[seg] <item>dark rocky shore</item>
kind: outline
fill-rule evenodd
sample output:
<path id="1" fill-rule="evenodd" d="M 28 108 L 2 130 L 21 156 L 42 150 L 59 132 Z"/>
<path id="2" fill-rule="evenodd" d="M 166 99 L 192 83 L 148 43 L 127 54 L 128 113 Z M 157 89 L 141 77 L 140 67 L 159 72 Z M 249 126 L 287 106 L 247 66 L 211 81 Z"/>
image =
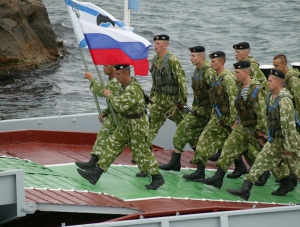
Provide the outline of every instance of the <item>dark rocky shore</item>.
<path id="1" fill-rule="evenodd" d="M 42 2 L 42 0 L 0 0 L 0 80 L 17 74 L 47 67 L 52 67 L 57 65 L 59 61 L 58 60 L 62 58 L 67 54 L 62 41 L 57 40 L 57 37 L 52 28 L 45 5 Z"/>

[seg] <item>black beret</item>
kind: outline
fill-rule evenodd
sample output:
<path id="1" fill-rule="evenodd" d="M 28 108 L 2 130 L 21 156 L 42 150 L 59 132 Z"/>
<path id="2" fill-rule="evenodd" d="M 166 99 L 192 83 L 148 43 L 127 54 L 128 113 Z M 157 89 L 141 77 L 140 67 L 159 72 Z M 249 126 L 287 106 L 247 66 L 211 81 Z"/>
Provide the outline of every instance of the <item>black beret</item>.
<path id="1" fill-rule="evenodd" d="M 247 42 L 243 42 L 233 45 L 233 48 L 236 49 L 246 49 L 250 48 L 250 44 Z"/>
<path id="2" fill-rule="evenodd" d="M 193 46 L 195 47 L 190 47 L 187 49 L 191 52 L 204 52 L 205 50 L 206 49 L 202 46 Z"/>
<path id="3" fill-rule="evenodd" d="M 233 64 L 233 65 L 235 69 L 240 69 L 249 68 L 251 64 L 250 63 L 249 61 L 240 61 Z"/>
<path id="4" fill-rule="evenodd" d="M 285 79 L 285 75 L 282 71 L 278 70 L 277 70 L 273 68 L 273 69 L 270 70 L 270 75 L 272 75 L 278 77 L 282 79 Z"/>
<path id="5" fill-rule="evenodd" d="M 157 35 L 154 37 L 154 41 L 159 40 L 169 40 L 170 37 L 167 35 L 161 34 L 163 35 Z"/>
<path id="6" fill-rule="evenodd" d="M 212 59 L 212 58 L 225 57 L 226 56 L 224 52 L 220 51 L 217 51 L 212 53 L 208 56 Z"/>
<path id="7" fill-rule="evenodd" d="M 127 68 L 130 66 L 128 65 L 124 65 L 118 64 L 120 65 L 115 65 L 114 67 L 116 71 L 120 70 L 121 69 Z"/>

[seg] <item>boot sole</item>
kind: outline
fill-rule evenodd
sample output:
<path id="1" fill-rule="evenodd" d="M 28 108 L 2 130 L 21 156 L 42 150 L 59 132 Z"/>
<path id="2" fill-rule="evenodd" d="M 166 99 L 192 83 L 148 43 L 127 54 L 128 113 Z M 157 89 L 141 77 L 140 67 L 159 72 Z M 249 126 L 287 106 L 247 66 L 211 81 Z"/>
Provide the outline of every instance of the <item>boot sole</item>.
<path id="1" fill-rule="evenodd" d="M 286 196 L 287 194 L 288 193 L 294 191 L 292 190 L 296 190 L 295 189 L 294 185 L 293 188 L 292 188 L 285 194 L 273 194 L 273 192 L 271 194 L 275 196 Z M 278 191 L 273 191 L 275 192 L 276 192 Z"/>
<path id="2" fill-rule="evenodd" d="M 247 198 L 243 196 L 234 194 L 234 193 L 227 189 L 226 191 L 232 195 L 237 196 L 247 201 L 248 201 L 249 198 Z"/>
<path id="3" fill-rule="evenodd" d="M 247 170 L 245 171 L 240 175 L 233 176 L 229 174 L 225 177 L 230 178 L 231 178 L 235 179 L 240 177 L 245 174 L 248 174 L 248 171 Z"/>
<path id="4" fill-rule="evenodd" d="M 86 177 L 84 172 L 80 172 L 83 170 L 77 169 L 77 171 L 84 179 L 88 180 L 91 184 L 95 185 L 97 182 L 96 180 L 96 182 L 91 180 Z"/>
<path id="5" fill-rule="evenodd" d="M 219 189 L 223 186 L 222 185 L 220 186 L 212 184 L 210 184 L 206 182 L 201 181 L 201 179 L 198 179 L 197 182 L 200 182 L 206 185 L 212 186 L 218 189 Z"/>
<path id="6" fill-rule="evenodd" d="M 156 190 L 163 185 L 164 185 L 165 181 L 163 180 L 164 181 L 160 182 L 158 186 L 154 188 L 150 185 L 145 185 L 145 186 L 147 189 Z"/>
<path id="7" fill-rule="evenodd" d="M 159 166 L 159 170 L 160 169 L 167 171 L 180 171 L 181 167 L 177 168 L 170 169 L 166 169 L 161 166 Z"/>

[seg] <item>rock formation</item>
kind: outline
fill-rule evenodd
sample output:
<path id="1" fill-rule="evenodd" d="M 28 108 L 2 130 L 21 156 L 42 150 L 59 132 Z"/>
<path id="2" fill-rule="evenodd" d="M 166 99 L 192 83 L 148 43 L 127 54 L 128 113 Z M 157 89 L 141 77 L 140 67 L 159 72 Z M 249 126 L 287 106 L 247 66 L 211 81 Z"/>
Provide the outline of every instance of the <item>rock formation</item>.
<path id="1" fill-rule="evenodd" d="M 24 71 L 28 71 L 40 68 L 45 67 L 50 63 L 56 62 L 63 55 L 60 51 L 60 47 L 63 46 L 61 42 L 57 43 L 55 34 L 53 30 L 45 7 L 41 0 L 0 0 L 0 79 L 8 76 L 17 74 Z"/>

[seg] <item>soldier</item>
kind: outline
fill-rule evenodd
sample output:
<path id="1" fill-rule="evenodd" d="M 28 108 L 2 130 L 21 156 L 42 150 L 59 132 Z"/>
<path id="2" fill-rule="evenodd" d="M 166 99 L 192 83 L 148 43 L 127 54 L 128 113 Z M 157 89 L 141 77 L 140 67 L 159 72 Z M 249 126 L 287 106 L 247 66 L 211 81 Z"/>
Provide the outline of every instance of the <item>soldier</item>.
<path id="1" fill-rule="evenodd" d="M 139 168 L 144 172 L 152 175 L 152 181 L 150 185 L 145 185 L 147 189 L 155 190 L 164 184 L 164 180 L 161 174 L 159 173 L 158 164 L 153 154 L 149 148 L 147 134 L 149 127 L 148 117 L 145 113 L 145 100 L 143 90 L 141 86 L 130 78 L 130 67 L 127 65 L 115 65 L 117 79 L 122 85 L 122 90 L 120 91 L 120 95 L 114 95 L 108 90 L 103 90 L 103 95 L 107 97 L 116 111 L 119 113 L 119 123 L 112 135 L 108 139 L 105 150 L 101 152 L 101 156 L 97 155 L 99 159 L 95 168 L 91 171 L 84 171 L 80 169 L 77 169 L 78 173 L 92 184 L 96 184 L 103 172 L 106 172 L 109 167 L 125 148 L 126 144 L 129 144 L 134 158 Z"/>
<path id="2" fill-rule="evenodd" d="M 213 107 L 213 109 L 210 120 L 204 129 L 199 138 L 194 157 L 194 163 L 197 163 L 198 167 L 195 173 L 182 175 L 184 179 L 196 181 L 201 178 L 205 178 L 205 167 L 208 159 L 217 150 L 222 148 L 225 141 L 232 129 L 231 127 L 235 122 L 237 118 L 237 112 L 234 105 L 237 88 L 235 79 L 231 71 L 224 68 L 224 66 L 226 59 L 225 53 L 220 50 L 209 55 L 211 59 L 211 68 L 217 72 L 213 80 L 209 94 L 210 102 Z"/>
<path id="3" fill-rule="evenodd" d="M 172 157 L 169 163 L 159 166 L 159 168 L 165 170 L 169 170 L 180 171 L 181 166 L 180 162 L 181 154 L 185 145 L 189 142 L 194 151 L 196 148 L 198 139 L 205 126 L 206 126 L 210 118 L 211 110 L 211 106 L 208 91 L 213 78 L 215 73 L 211 68 L 209 61 L 205 59 L 205 48 L 202 46 L 189 47 L 190 55 L 190 59 L 192 63 L 196 68 L 192 77 L 192 87 L 194 95 L 194 99 L 192 105 L 192 109 L 179 124 L 174 136 L 173 137 L 173 144 L 176 151 L 172 153 Z"/>
<path id="4" fill-rule="evenodd" d="M 251 65 L 250 76 L 252 78 L 256 78 L 260 83 L 263 86 L 267 88 L 267 82 L 266 78 L 264 74 L 260 69 L 259 66 L 260 66 L 258 62 L 253 56 L 249 56 L 250 50 L 250 44 L 247 42 L 243 42 L 233 45 L 233 47 L 235 50 L 235 57 L 237 61 L 249 61 Z"/>
<path id="5" fill-rule="evenodd" d="M 258 61 L 252 56 L 249 56 L 250 50 L 250 44 L 247 42 L 241 42 L 232 46 L 235 50 L 235 57 L 238 62 L 241 61 L 249 61 L 251 65 L 250 70 L 250 76 L 253 80 L 254 78 L 258 80 L 262 86 L 266 88 L 266 92 L 268 93 L 267 81 L 265 76 L 263 72 L 260 70 Z M 242 158 L 237 158 L 239 159 L 234 160 L 235 167 L 236 167 L 234 171 L 230 174 L 226 174 L 228 178 L 237 178 L 241 176 L 242 174 L 247 173 L 247 169 L 242 160 Z M 251 146 L 250 145 L 248 152 L 248 156 L 252 155 L 254 157 L 258 152 Z"/>
<path id="6" fill-rule="evenodd" d="M 86 170 L 91 170 L 95 167 L 98 160 L 98 155 L 101 155 L 102 150 L 106 149 L 106 142 L 109 136 L 112 135 L 117 125 L 114 122 L 113 115 L 110 108 L 108 107 L 100 114 L 99 119 L 102 124 L 102 127 L 98 134 L 91 153 L 91 159 L 87 162 L 82 162 L 76 161 L 75 164 L 80 168 Z M 116 76 L 116 72 L 113 65 L 103 65 L 104 74 L 108 76 L 109 81 L 106 84 L 106 88 L 111 91 L 115 95 L 119 95 L 120 87 L 121 89 L 121 84 L 117 81 Z M 95 94 L 101 97 L 105 97 L 103 94 L 103 85 L 96 80 L 93 76 L 91 72 L 86 72 L 84 78 L 90 80 L 90 90 Z M 107 101 L 107 107 L 109 104 L 107 99 Z M 105 122 L 102 118 L 106 118 Z M 117 117 L 116 113 L 114 117 Z"/>
<path id="7" fill-rule="evenodd" d="M 156 55 L 152 58 L 152 65 L 150 71 L 152 73 L 152 77 L 153 81 L 152 86 L 150 93 L 150 98 L 153 103 L 148 105 L 151 117 L 150 125 L 149 130 L 149 143 L 151 144 L 161 126 L 163 125 L 167 118 L 174 120 L 177 126 L 184 117 L 184 114 L 175 106 L 174 101 L 186 104 L 188 96 L 186 76 L 184 71 L 177 57 L 172 53 L 167 50 L 169 43 L 169 35 L 156 35 L 154 38 Z"/>
<path id="8" fill-rule="evenodd" d="M 287 165 L 299 179 L 300 174 L 299 161 L 300 154 L 299 151 L 300 140 L 296 128 L 294 109 L 292 98 L 289 91 L 283 87 L 283 83 L 285 76 L 283 72 L 275 69 L 271 69 L 271 72 L 268 78 L 268 85 L 271 92 L 269 94 L 267 98 L 267 115 L 268 137 L 268 141 L 262 150 L 258 155 L 251 169 L 249 174 L 245 175 L 242 187 L 238 189 L 226 189 L 230 194 L 241 197 L 243 199 L 248 200 L 250 196 L 250 192 L 253 184 L 259 175 L 266 170 L 271 169 L 276 178 L 281 180 L 280 186 L 277 190 L 272 192 L 272 195 L 282 196 L 287 194 L 289 192 L 294 190 L 294 186 L 291 180 L 290 174 L 286 167 Z M 273 171 L 275 166 L 278 172 Z M 282 160 L 286 165 L 281 165 Z"/>
<path id="9" fill-rule="evenodd" d="M 300 109 L 300 82 L 299 77 L 300 73 L 299 73 L 298 69 L 290 68 L 287 67 L 287 60 L 286 56 L 282 54 L 278 54 L 273 58 L 273 62 L 274 68 L 275 69 L 282 71 L 285 75 L 284 83 L 284 87 L 289 90 L 294 100 L 295 108 L 297 116 L 299 117 Z"/>
<path id="10" fill-rule="evenodd" d="M 217 188 L 221 188 L 225 174 L 232 163 L 235 159 L 242 155 L 243 152 L 248 149 L 249 144 L 252 144 L 257 150 L 261 150 L 261 146 L 265 144 L 267 128 L 265 112 L 266 114 L 266 93 L 263 86 L 255 79 L 250 78 L 250 61 L 241 61 L 234 64 L 233 65 L 235 69 L 234 71 L 236 79 L 239 83 L 239 89 L 235 100 L 235 104 L 239 117 L 238 121 L 232 132 L 228 137 L 222 149 L 222 152 L 220 157 L 216 164 L 218 167 L 214 176 L 206 179 L 199 179 L 200 182 L 210 185 L 212 185 Z M 268 173 L 270 177 L 269 170 Z"/>

